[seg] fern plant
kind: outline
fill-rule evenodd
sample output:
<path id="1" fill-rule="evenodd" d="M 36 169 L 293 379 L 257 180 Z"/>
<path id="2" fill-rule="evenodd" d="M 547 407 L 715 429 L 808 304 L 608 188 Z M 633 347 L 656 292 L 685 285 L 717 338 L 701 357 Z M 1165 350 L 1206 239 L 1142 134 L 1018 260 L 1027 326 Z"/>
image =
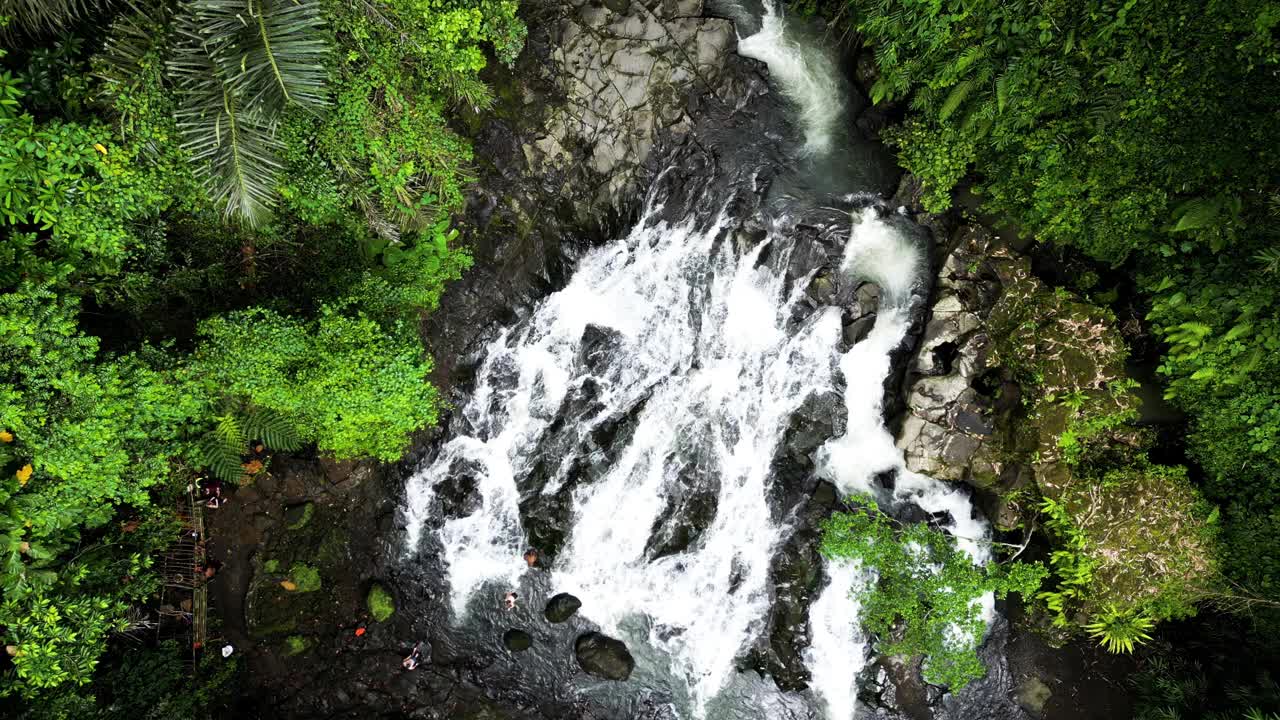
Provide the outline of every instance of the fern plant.
<path id="1" fill-rule="evenodd" d="M 269 410 L 246 405 L 224 407 L 222 413 L 214 418 L 214 425 L 204 436 L 198 446 L 198 461 L 216 477 L 229 482 L 239 479 L 244 473 L 242 459 L 252 442 L 257 441 L 273 450 L 291 451 L 299 449 L 302 443 L 291 422 L 281 415 Z"/>
<path id="2" fill-rule="evenodd" d="M 1131 654 L 1136 646 L 1142 644 L 1151 639 L 1149 632 L 1154 626 L 1154 622 L 1148 617 L 1140 613 L 1129 611 L 1121 611 L 1113 606 L 1109 608 L 1092 622 L 1085 626 L 1085 630 L 1110 652 L 1117 654 Z"/>

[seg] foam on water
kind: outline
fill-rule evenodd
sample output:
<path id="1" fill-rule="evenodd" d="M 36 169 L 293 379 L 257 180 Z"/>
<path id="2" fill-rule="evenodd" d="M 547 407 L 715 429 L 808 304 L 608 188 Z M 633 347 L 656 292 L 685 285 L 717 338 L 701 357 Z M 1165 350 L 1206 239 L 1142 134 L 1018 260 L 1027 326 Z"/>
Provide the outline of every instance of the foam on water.
<path id="1" fill-rule="evenodd" d="M 780 13 L 766 0 L 760 31 L 738 40 L 738 54 L 764 62 L 769 66 L 771 77 L 794 105 L 805 136 L 805 151 L 815 155 L 827 153 L 844 125 L 844 104 L 846 89 L 833 56 L 825 47 L 797 38 Z"/>

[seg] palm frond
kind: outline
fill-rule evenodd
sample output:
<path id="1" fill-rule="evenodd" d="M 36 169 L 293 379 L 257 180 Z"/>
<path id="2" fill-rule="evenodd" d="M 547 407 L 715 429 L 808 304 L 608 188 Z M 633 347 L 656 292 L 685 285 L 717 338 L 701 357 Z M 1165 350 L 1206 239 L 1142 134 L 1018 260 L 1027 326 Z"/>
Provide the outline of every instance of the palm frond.
<path id="1" fill-rule="evenodd" d="M 246 105 L 278 113 L 290 104 L 314 110 L 327 105 L 325 59 L 329 51 L 323 32 L 324 24 L 319 3 L 314 1 L 274 0 L 194 0 L 188 7 L 198 23 L 198 32 L 211 56 L 222 68 L 223 74 Z"/>
<path id="2" fill-rule="evenodd" d="M 221 78 L 219 69 L 199 44 L 187 43 L 171 63 L 172 72 L 178 80 L 181 104 L 176 114 L 177 125 L 182 137 L 182 147 L 196 164 L 196 173 L 215 205 L 223 207 L 226 220 L 239 220 L 251 227 L 261 224 L 274 204 L 274 179 L 281 166 L 276 156 L 281 146 L 275 135 L 274 123 L 252 108 L 245 107 L 230 85 Z"/>
<path id="3" fill-rule="evenodd" d="M 138 4 L 127 2 L 128 11 L 122 14 L 113 24 L 101 51 L 94 58 L 94 74 L 103 82 L 102 91 L 113 100 L 125 90 L 136 82 L 149 55 L 162 51 L 167 47 L 171 29 L 172 9 L 167 3 L 145 2 Z"/>
<path id="4" fill-rule="evenodd" d="M 72 21 L 85 14 L 91 5 L 87 0 L 0 0 L 0 17 L 7 17 L 11 19 L 6 31 L 19 30 L 34 34 L 63 28 Z"/>
<path id="5" fill-rule="evenodd" d="M 181 9 L 176 30 L 181 39 L 168 68 L 179 90 L 180 104 L 177 119 L 185 150 L 189 153 L 212 200 L 224 209 L 224 216 L 252 227 L 262 223 L 275 203 L 275 178 L 282 165 L 277 157 L 282 145 L 276 137 L 277 122 L 288 105 L 296 105 L 314 110 L 327 103 L 323 57 L 327 52 L 317 0 L 192 0 Z"/>

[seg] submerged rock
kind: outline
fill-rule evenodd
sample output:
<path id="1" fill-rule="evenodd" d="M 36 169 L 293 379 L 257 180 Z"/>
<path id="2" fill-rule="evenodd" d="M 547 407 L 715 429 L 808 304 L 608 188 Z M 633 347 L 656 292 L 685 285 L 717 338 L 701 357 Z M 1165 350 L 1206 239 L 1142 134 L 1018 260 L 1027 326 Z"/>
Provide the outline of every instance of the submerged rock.
<path id="1" fill-rule="evenodd" d="M 532 636 L 525 631 L 517 628 L 513 628 L 505 632 L 503 636 L 503 644 L 510 652 L 522 652 L 528 649 L 532 646 Z"/>
<path id="2" fill-rule="evenodd" d="M 622 681 L 629 678 L 635 664 L 634 659 L 623 642 L 594 632 L 590 632 L 579 636 L 575 643 L 575 656 L 579 665 L 588 673 L 606 679 Z"/>
<path id="3" fill-rule="evenodd" d="M 546 619 L 552 623 L 563 623 L 576 613 L 581 606 L 581 601 L 576 597 L 568 593 L 560 593 L 550 598 L 544 612 Z"/>

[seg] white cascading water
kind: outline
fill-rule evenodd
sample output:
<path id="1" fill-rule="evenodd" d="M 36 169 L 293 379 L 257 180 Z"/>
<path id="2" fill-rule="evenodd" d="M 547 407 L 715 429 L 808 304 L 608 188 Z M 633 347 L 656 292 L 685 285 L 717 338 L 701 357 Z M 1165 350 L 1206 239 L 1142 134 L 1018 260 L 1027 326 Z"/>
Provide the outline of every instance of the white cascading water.
<path id="1" fill-rule="evenodd" d="M 751 248 L 738 248 L 725 231 L 727 217 L 700 231 L 692 218 L 679 226 L 654 222 L 657 208 L 651 208 L 628 235 L 584 256 L 566 288 L 545 299 L 527 320 L 503 333 L 486 348 L 473 395 L 462 412 L 470 433 L 454 437 L 408 482 L 408 550 L 419 548 L 438 486 L 459 460 L 479 465 L 478 509 L 463 517 L 444 520 L 436 531 L 445 556 L 454 617 L 464 617 L 470 598 L 488 582 L 516 588 L 527 568 L 520 556 L 527 542 L 520 518 L 521 483 L 538 460 L 539 445 L 565 400 L 589 382 L 598 387 L 598 415 L 577 420 L 590 428 L 639 409 L 631 436 L 600 477 L 574 488 L 570 535 L 552 570 L 552 588 L 581 598 L 581 613 L 608 633 L 657 649 L 684 686 L 679 704 L 695 717 L 706 717 L 709 702 L 730 682 L 737 658 L 765 629 L 770 603 L 769 564 L 789 529 L 774 519 L 769 505 L 770 467 L 794 410 L 810 395 L 845 387 L 848 432 L 824 445 L 820 470 L 844 492 L 869 491 L 876 472 L 899 470 L 895 493 L 931 512 L 949 511 L 958 537 L 985 538 L 986 528 L 972 517 L 967 497 L 941 483 L 907 472 L 881 417 L 881 398 L 891 352 L 905 337 L 913 294 L 924 264 L 911 240 L 870 210 L 854 215 L 843 270 L 881 285 L 882 303 L 871 335 L 842 355 L 840 311 L 821 307 L 796 330 L 789 322 L 805 283 L 787 292 L 786 272 L 790 241 L 776 232 Z M 855 679 L 866 654 L 850 589 L 868 578 L 859 567 L 827 567 L 827 584 L 810 609 L 811 644 L 806 659 L 830 719 L 847 720 L 854 715 Z M 789 37 L 782 19 L 769 10 L 760 33 L 740 40 L 740 53 L 763 60 L 797 108 L 810 153 L 830 149 L 842 105 L 838 77 L 821 52 Z M 684 552 L 651 559 L 645 547 L 669 496 L 680 496 L 690 462 L 717 497 L 716 516 Z M 581 356 L 587 327 L 606 328 L 611 337 L 607 362 L 587 367 Z M 571 458 L 566 458 L 540 492 L 553 494 L 566 482 Z M 642 637 L 624 620 L 647 617 Z M 766 247 L 775 257 L 758 264 Z"/>

